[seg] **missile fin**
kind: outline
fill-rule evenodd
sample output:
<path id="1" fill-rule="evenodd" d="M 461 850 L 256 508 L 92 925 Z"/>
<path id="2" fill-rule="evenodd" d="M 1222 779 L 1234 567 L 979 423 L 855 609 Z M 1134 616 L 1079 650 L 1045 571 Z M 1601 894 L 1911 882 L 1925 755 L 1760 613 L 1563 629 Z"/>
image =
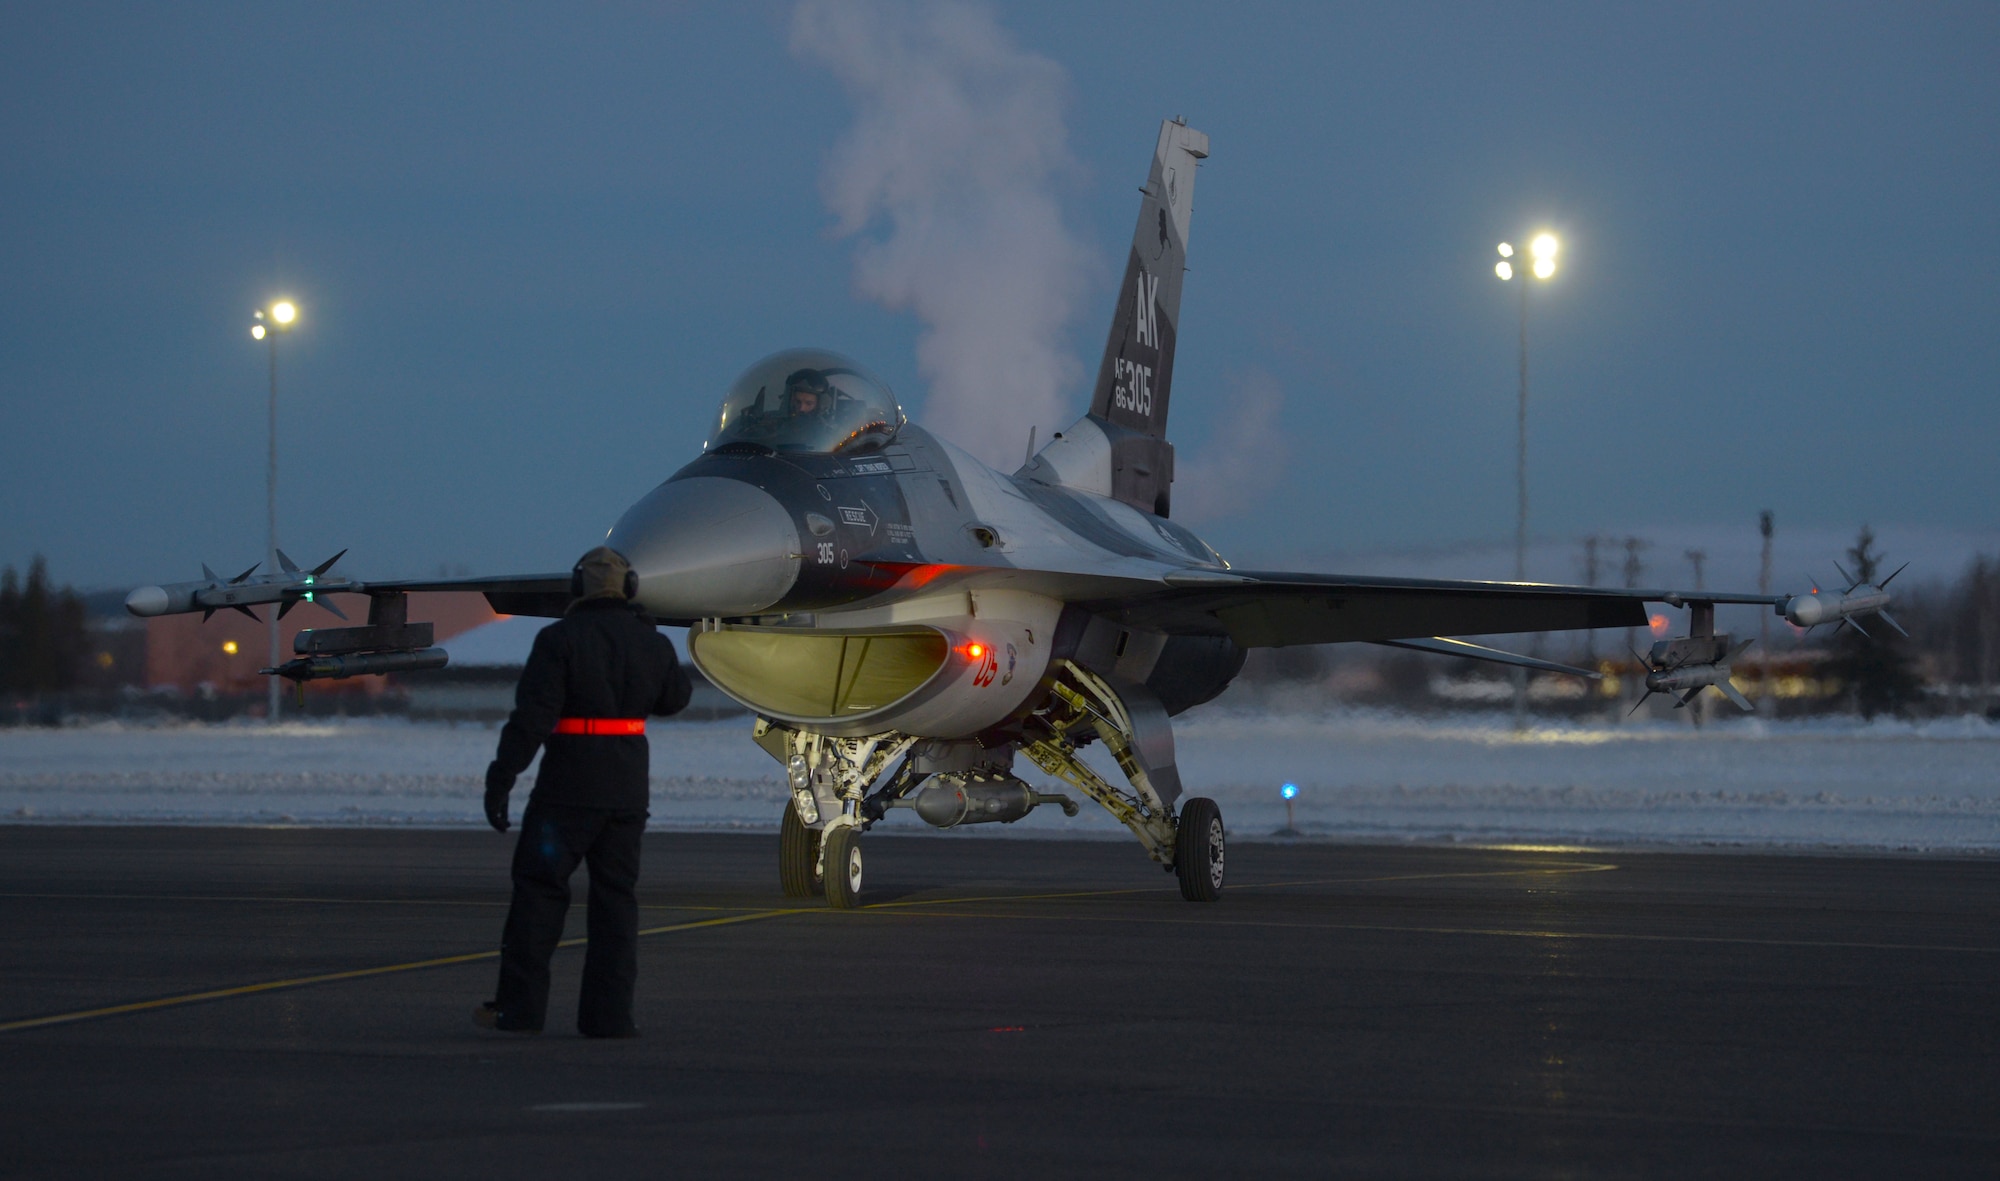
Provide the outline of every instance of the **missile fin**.
<path id="1" fill-rule="evenodd" d="M 1866 638 L 1872 639 L 1872 635 L 1858 622 L 1852 617 L 1843 617 L 1842 622 L 1852 627 Z"/>
<path id="2" fill-rule="evenodd" d="M 326 598 L 315 597 L 312 601 L 317 605 L 333 614 L 344 621 L 349 620 L 343 611 Z"/>
<path id="3" fill-rule="evenodd" d="M 1878 588 L 1884 588 L 1898 575 L 1904 570 L 1908 568 L 1909 563 L 1905 562 L 1903 565 L 1898 567 L 1898 569 L 1878 584 Z"/>
<path id="4" fill-rule="evenodd" d="M 1876 614 L 1882 620 L 1887 623 L 1905 638 L 1909 638 L 1909 633 L 1885 610 L 1878 610 Z"/>
<path id="5" fill-rule="evenodd" d="M 299 567 L 280 549 L 273 549 L 284 573 L 296 574 L 300 572 Z"/>
<path id="6" fill-rule="evenodd" d="M 202 569 L 204 577 L 211 582 L 219 581 L 220 578 L 206 563 L 202 563 Z"/>
<path id="7" fill-rule="evenodd" d="M 205 623 L 212 617 L 215 612 L 215 608 L 206 608 L 203 613 L 202 622 Z"/>
<path id="8" fill-rule="evenodd" d="M 1847 591 L 1851 592 L 1855 587 L 1859 585 L 1859 581 L 1855 579 L 1836 561 L 1833 564 L 1844 580 L 1848 581 Z"/>
<path id="9" fill-rule="evenodd" d="M 1644 704 L 1654 693 L 1654 690 L 1648 689 L 1646 693 L 1641 696 L 1628 713 L 1628 718 L 1637 712 L 1638 708 Z"/>
<path id="10" fill-rule="evenodd" d="M 1733 684 L 1729 679 L 1725 678 L 1716 683 L 1715 687 L 1739 709 L 1746 712 L 1755 712 L 1755 707 Z"/>
<path id="11" fill-rule="evenodd" d="M 1679 699 L 1675 707 L 1677 709 L 1684 708 L 1694 700 L 1700 693 L 1701 687 L 1698 686 L 1689 690 L 1683 695 Z"/>
<path id="12" fill-rule="evenodd" d="M 324 575 L 347 552 L 345 548 L 322 563 L 311 571 L 313 576 L 318 577 Z"/>
<path id="13" fill-rule="evenodd" d="M 248 568 L 234 578 L 229 580 L 231 585 L 239 584 L 246 580 L 251 574 L 255 572 L 261 563 L 253 563 L 252 567 Z"/>
<path id="14" fill-rule="evenodd" d="M 303 601 L 302 599 L 291 599 L 280 603 L 278 607 L 278 618 L 282 620 L 294 606 Z"/>
<path id="15" fill-rule="evenodd" d="M 254 620 L 261 623 L 262 621 L 249 607 L 239 604 L 234 604 L 231 608 Z"/>

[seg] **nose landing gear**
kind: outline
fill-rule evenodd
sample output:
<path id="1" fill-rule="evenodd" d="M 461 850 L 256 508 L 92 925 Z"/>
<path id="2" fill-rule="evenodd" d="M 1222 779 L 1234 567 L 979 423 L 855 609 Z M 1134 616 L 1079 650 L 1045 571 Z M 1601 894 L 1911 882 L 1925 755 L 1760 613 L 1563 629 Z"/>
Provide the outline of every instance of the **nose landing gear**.
<path id="1" fill-rule="evenodd" d="M 826 892 L 820 861 L 821 833 L 809 828 L 800 820 L 795 806 L 789 801 L 785 806 L 780 835 L 779 864 L 781 883 L 785 897 L 804 898 L 823 896 Z"/>
<path id="2" fill-rule="evenodd" d="M 843 825 L 833 829 L 825 835 L 823 848 L 824 886 L 827 902 L 836 909 L 849 909 L 860 905 L 863 877 L 863 861 L 858 830 L 852 825 Z"/>

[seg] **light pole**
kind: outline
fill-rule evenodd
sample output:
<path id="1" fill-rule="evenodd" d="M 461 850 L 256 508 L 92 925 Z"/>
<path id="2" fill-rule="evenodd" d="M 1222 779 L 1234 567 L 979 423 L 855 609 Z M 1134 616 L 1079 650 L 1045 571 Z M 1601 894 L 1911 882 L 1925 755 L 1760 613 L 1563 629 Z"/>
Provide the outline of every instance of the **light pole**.
<path id="1" fill-rule="evenodd" d="M 1517 516 L 1515 578 L 1517 582 L 1526 580 L 1525 563 L 1527 544 L 1528 495 L 1527 468 L 1527 418 L 1529 381 L 1528 350 L 1528 275 L 1523 273 L 1520 284 L 1519 385 L 1517 411 Z M 1552 233 L 1540 232 L 1531 239 L 1529 250 L 1533 260 L 1530 269 L 1535 278 L 1546 281 L 1554 275 L 1561 243 Z M 1511 281 L 1515 278 L 1514 248 L 1508 241 L 1498 244 L 1500 259 L 1493 270 L 1501 281 Z M 1526 672 L 1517 668 L 1515 675 L 1515 722 L 1517 729 L 1526 726 Z"/>
<path id="2" fill-rule="evenodd" d="M 250 331 L 254 340 L 265 341 L 268 346 L 269 364 L 267 480 L 267 570 L 275 572 L 279 568 L 276 515 L 277 456 L 277 391 L 278 387 L 276 341 L 279 334 L 288 331 L 297 320 L 297 308 L 291 300 L 281 299 L 272 303 L 269 308 L 254 312 Z M 272 668 L 281 664 L 279 613 L 274 604 L 269 610 L 269 653 Z M 277 677 L 269 677 L 268 682 L 267 724 L 277 724 L 281 707 L 281 689 Z"/>

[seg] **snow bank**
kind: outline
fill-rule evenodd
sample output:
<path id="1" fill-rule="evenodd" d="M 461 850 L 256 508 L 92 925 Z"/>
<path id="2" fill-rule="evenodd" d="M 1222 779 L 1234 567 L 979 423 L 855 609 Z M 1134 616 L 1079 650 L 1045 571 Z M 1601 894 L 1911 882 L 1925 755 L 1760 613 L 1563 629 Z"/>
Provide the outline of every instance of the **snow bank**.
<path id="1" fill-rule="evenodd" d="M 1183 718 L 1178 731 L 1181 770 L 1190 791 L 1216 797 L 1238 839 L 1270 835 L 1286 821 L 1278 785 L 1297 783 L 1296 824 L 1309 839 L 1874 848 L 1972 852 L 2000 851 L 2000 726 L 1978 719 L 1896 722 L 1732 720 L 1697 731 L 1681 723 L 1541 724 L 1519 733 L 1499 716 L 1416 717 L 1367 710 L 1277 713 L 1210 707 Z M 135 727 L 106 723 L 66 729 L 0 731 L 0 821 L 460 826 L 478 824 L 482 773 L 497 735 L 491 728 L 372 719 L 319 724 Z M 655 826 L 684 829 L 772 829 L 786 800 L 777 766 L 750 742 L 745 719 L 656 725 L 652 793 Z M 1123 830 L 1089 805 L 1073 821 L 1048 808 L 1019 824 L 964 830 L 989 835 L 1118 837 Z M 913 816 L 899 811 L 887 827 L 922 828 Z M 1094 749 L 1100 772 L 1116 775 Z"/>

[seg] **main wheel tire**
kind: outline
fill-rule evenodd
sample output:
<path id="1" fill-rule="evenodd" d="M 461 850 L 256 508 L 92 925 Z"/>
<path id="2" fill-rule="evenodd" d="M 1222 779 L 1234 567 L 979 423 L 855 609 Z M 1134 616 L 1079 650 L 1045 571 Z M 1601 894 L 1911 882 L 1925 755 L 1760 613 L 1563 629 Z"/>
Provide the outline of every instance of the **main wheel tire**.
<path id="1" fill-rule="evenodd" d="M 863 865 L 858 832 L 854 827 L 842 825 L 825 837 L 824 863 L 825 867 L 824 889 L 829 904 L 835 908 L 848 909 L 860 905 L 863 876 Z"/>
<path id="2" fill-rule="evenodd" d="M 779 855 L 779 868 L 784 895 L 791 898 L 807 898 L 823 895 L 826 891 L 819 873 L 820 832 L 806 827 L 791 804 L 787 802 L 781 824 Z"/>
<path id="3" fill-rule="evenodd" d="M 1224 885 L 1226 844 L 1225 830 L 1218 806 L 1211 799 L 1196 797 L 1186 801 L 1180 812 L 1175 841 L 1175 868 L 1181 892 L 1185 900 L 1196 902 L 1211 902 L 1218 898 Z"/>

